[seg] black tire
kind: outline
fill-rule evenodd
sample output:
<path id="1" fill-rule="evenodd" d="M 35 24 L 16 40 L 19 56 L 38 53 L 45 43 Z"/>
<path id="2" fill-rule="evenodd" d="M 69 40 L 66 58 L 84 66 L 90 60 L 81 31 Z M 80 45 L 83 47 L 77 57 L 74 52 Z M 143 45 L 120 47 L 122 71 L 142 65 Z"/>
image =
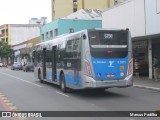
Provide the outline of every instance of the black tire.
<path id="1" fill-rule="evenodd" d="M 70 92 L 70 89 L 66 87 L 66 84 L 64 74 L 62 73 L 60 77 L 60 87 L 61 89 L 64 93 L 69 92 Z"/>
<path id="2" fill-rule="evenodd" d="M 41 83 L 43 83 L 42 76 L 41 77 L 41 72 L 38 72 L 38 79 L 39 79 Z"/>

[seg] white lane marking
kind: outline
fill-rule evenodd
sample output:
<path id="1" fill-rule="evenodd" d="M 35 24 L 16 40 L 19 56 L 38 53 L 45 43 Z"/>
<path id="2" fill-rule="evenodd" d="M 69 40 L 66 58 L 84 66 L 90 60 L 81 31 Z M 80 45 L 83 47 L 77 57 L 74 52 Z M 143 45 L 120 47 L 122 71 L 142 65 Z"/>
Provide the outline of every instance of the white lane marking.
<path id="1" fill-rule="evenodd" d="M 15 76 L 4 73 L 0 72 L 0 73 L 13 78 L 20 80 L 20 81 L 28 83 L 39 87 L 43 87 L 39 85 L 28 81 L 27 80 L 16 77 Z"/>
<path id="2" fill-rule="evenodd" d="M 138 87 L 151 89 L 156 90 L 160 90 L 160 88 L 147 86 L 139 85 L 134 84 L 135 87 Z"/>
<path id="3" fill-rule="evenodd" d="M 69 96 L 60 92 L 56 91 L 56 93 L 62 95 L 66 97 L 70 97 Z"/>

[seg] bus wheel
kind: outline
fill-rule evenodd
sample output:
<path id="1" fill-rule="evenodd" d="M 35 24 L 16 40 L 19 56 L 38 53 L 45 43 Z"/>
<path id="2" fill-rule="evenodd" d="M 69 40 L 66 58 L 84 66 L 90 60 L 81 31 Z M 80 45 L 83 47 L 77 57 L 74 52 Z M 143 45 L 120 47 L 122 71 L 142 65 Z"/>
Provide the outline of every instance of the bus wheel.
<path id="1" fill-rule="evenodd" d="M 60 83 L 60 87 L 63 92 L 67 92 L 67 87 L 66 86 L 64 74 L 61 74 L 60 79 L 61 80 Z"/>
<path id="2" fill-rule="evenodd" d="M 41 77 L 41 72 L 39 72 L 38 75 L 38 79 L 39 79 L 41 83 L 43 83 L 42 76 Z"/>

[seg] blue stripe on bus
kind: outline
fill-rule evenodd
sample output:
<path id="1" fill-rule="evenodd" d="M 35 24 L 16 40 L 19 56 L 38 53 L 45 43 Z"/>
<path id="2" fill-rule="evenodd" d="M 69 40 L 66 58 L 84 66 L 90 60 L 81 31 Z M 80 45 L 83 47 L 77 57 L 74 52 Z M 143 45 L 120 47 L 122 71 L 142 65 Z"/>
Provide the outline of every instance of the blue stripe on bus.
<path id="1" fill-rule="evenodd" d="M 47 77 L 48 81 L 52 81 L 52 72 L 48 72 L 47 74 L 48 78 Z"/>
<path id="2" fill-rule="evenodd" d="M 48 81 L 52 81 L 52 71 L 48 71 L 50 72 L 47 72 L 47 79 Z M 60 77 L 59 79 L 59 74 L 61 73 L 57 73 L 57 78 L 56 78 L 59 82 Z"/>
<path id="3" fill-rule="evenodd" d="M 82 85 L 82 80 L 80 76 L 75 76 L 71 74 L 65 74 L 65 78 L 66 84 L 70 85 L 74 86 L 72 85 L 79 87 L 83 86 Z M 47 74 L 48 78 L 48 81 L 52 81 L 52 72 L 48 72 Z M 58 84 L 60 82 L 60 78 L 59 77 L 60 73 L 57 72 L 57 78 Z"/>
<path id="4" fill-rule="evenodd" d="M 66 84 L 80 87 L 82 86 L 82 80 L 80 76 L 75 76 L 71 74 L 65 74 L 65 78 Z"/>

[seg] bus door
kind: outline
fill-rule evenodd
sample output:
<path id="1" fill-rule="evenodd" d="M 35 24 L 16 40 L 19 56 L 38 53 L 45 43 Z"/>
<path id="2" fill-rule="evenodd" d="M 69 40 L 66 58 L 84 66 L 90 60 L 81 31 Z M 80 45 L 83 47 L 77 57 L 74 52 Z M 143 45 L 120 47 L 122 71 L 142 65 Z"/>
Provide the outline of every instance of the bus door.
<path id="1" fill-rule="evenodd" d="M 52 81 L 56 81 L 56 76 L 57 72 L 56 69 L 57 71 L 56 64 L 57 62 L 56 61 L 57 57 L 56 59 L 56 52 L 57 46 L 53 46 L 52 49 Z"/>
<path id="2" fill-rule="evenodd" d="M 43 58 L 42 63 L 43 75 L 43 79 L 46 79 L 46 48 L 43 48 Z"/>

